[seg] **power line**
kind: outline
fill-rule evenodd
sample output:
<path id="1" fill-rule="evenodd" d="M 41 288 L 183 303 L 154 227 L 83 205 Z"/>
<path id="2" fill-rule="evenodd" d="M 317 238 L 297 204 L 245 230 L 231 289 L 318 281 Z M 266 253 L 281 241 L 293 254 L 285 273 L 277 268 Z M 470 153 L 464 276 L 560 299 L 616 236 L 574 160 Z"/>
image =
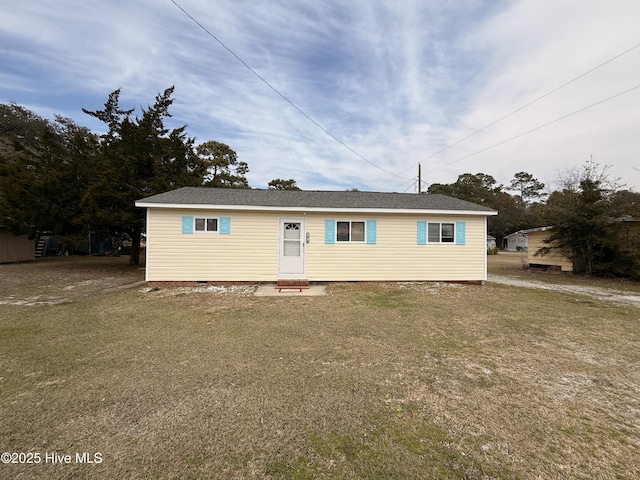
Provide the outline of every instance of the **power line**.
<path id="1" fill-rule="evenodd" d="M 296 110 L 303 116 L 330 137 L 352 153 L 366 162 L 388 174 L 398 178 L 405 179 L 405 178 L 381 167 L 356 151 L 343 141 L 336 137 L 336 136 L 321 125 L 286 96 L 272 85 L 249 65 L 239 56 L 190 14 L 179 4 L 174 0 L 170 1 L 179 9 L 193 22 L 197 25 L 208 35 L 218 43 L 234 57 L 255 76 L 268 87 Z"/>
<path id="2" fill-rule="evenodd" d="M 568 114 L 531 129 L 504 140 L 465 156 L 426 172 L 424 173 L 431 173 L 440 169 L 458 162 L 467 159 L 484 152 L 536 131 L 580 113 L 631 92 L 640 88 L 640 84 L 636 86 L 590 105 Z"/>
<path id="3" fill-rule="evenodd" d="M 468 135 L 432 154 L 420 162 L 425 162 L 436 156 L 457 145 L 493 126 L 515 114 L 558 91 L 582 78 L 608 64 L 630 52 L 640 47 L 640 43 L 639 43 L 616 55 L 576 77 L 568 81 L 537 98 L 516 109 Z M 414 167 L 419 163 L 417 163 L 400 172 L 400 175 Z"/>
<path id="4" fill-rule="evenodd" d="M 409 189 L 413 187 L 415 191 L 416 187 L 416 182 L 417 181 L 413 180 L 412 181 L 405 190 L 404 190 L 400 193 L 406 193 Z"/>

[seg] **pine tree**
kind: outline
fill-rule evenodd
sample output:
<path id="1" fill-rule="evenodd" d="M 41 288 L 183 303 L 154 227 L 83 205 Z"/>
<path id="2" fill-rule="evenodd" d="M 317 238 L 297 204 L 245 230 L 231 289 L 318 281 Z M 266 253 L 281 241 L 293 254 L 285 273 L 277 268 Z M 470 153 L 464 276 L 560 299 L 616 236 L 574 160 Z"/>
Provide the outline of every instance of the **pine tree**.
<path id="1" fill-rule="evenodd" d="M 163 123 L 170 117 L 169 108 L 173 102 L 174 86 L 157 95 L 153 105 L 142 110 L 141 116 L 132 118 L 133 110 L 124 110 L 119 105 L 120 89 L 110 94 L 103 110 L 92 111 L 84 110 L 88 114 L 105 122 L 110 129 L 102 138 L 99 162 L 100 176 L 90 188 L 87 196 L 94 221 L 94 228 L 113 233 L 127 233 L 131 238 L 130 265 L 139 265 L 140 244 L 145 218 L 144 211 L 135 207 L 135 200 L 183 186 L 202 185 L 204 166 L 193 150 L 193 139 L 186 136 L 186 126 L 169 130 Z"/>

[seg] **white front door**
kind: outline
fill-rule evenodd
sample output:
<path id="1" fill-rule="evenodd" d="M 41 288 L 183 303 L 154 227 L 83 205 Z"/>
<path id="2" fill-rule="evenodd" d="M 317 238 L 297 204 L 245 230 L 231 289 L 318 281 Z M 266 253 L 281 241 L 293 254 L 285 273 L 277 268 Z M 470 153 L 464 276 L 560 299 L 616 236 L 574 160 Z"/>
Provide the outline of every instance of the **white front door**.
<path id="1" fill-rule="evenodd" d="M 304 278 L 305 271 L 304 267 L 305 247 L 305 220 L 300 218 L 284 218 L 280 220 L 279 271 L 279 278 Z"/>

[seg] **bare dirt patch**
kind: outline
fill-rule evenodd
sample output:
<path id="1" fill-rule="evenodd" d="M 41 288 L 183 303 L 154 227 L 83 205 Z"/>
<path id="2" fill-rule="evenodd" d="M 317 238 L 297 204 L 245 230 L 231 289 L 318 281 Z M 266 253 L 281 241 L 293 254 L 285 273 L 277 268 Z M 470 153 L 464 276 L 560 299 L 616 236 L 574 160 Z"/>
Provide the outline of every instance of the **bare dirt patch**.
<path id="1" fill-rule="evenodd" d="M 206 293 L 216 295 L 227 295 L 227 294 L 243 296 L 250 296 L 254 294 L 258 288 L 258 285 L 227 285 L 223 286 L 209 285 L 202 285 L 204 286 L 166 288 L 148 287 L 142 288 L 140 291 L 144 293 L 148 293 L 161 298 L 164 297 L 181 296 L 187 294 L 199 294 Z"/>
<path id="2" fill-rule="evenodd" d="M 488 275 L 488 281 L 491 282 L 506 285 L 556 291 L 561 291 L 587 297 L 593 299 L 611 301 L 623 305 L 628 305 L 640 308 L 640 296 L 629 292 L 607 288 L 581 285 L 546 283 L 541 281 L 525 279 L 518 277 L 499 275 Z"/>
<path id="3" fill-rule="evenodd" d="M 74 257 L 50 257 L 31 262 L 15 264 L 0 264 L 0 305 L 23 305 L 30 306 L 63 304 L 141 284 L 144 279 L 144 268 L 128 266 L 128 257 Z"/>
<path id="4" fill-rule="evenodd" d="M 501 252 L 497 255 L 488 255 L 488 281 L 494 283 L 543 290 L 560 291 L 594 300 L 604 300 L 623 305 L 631 306 L 640 308 L 640 283 L 622 279 L 607 279 L 556 272 L 531 270 L 527 268 L 527 252 Z"/>

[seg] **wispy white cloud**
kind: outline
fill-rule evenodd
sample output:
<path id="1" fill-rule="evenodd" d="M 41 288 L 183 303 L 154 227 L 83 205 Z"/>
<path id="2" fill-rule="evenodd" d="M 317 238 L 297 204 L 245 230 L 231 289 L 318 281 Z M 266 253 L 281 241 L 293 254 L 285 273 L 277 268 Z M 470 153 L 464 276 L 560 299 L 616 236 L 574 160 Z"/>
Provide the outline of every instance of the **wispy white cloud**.
<path id="1" fill-rule="evenodd" d="M 520 2 L 480 27 L 472 36 L 490 51 L 485 87 L 479 91 L 460 125 L 462 133 L 472 132 L 585 72 L 640 42 L 635 22 L 640 12 L 637 2 L 624 1 L 608 4 L 596 2 L 588 3 L 567 0 L 562 2 Z M 489 170 L 485 165 L 493 164 L 509 170 L 495 176 L 505 182 L 517 171 L 526 170 L 542 178 L 553 179 L 557 168 L 582 164 L 591 157 L 603 164 L 613 164 L 615 172 L 637 188 L 640 178 L 630 169 L 639 143 L 632 132 L 637 129 L 639 90 L 569 118 L 473 158 L 453 165 L 456 169 Z M 640 84 L 640 48 L 613 62 L 502 122 L 442 157 L 445 163 L 576 111 Z"/>
<path id="2" fill-rule="evenodd" d="M 264 188 L 272 178 L 295 178 L 303 188 L 401 190 L 410 187 L 420 161 L 427 182 L 453 182 L 461 172 L 486 172 L 506 184 L 515 172 L 525 170 L 546 181 L 558 167 L 583 163 L 591 155 L 603 164 L 613 164 L 615 174 L 640 189 L 640 175 L 635 154 L 640 144 L 636 136 L 640 90 L 480 154 L 471 154 L 640 83 L 640 48 L 506 120 L 435 156 L 431 155 L 640 41 L 634 20 L 639 18 L 640 6 L 633 0 L 619 0 L 613 3 L 560 0 L 556 2 L 467 0 L 459 2 L 407 0 L 400 2 L 365 1 L 337 2 L 218 0 L 182 0 L 178 3 L 273 87 L 340 140 L 381 168 L 376 168 L 335 141 L 259 79 L 168 0 L 93 2 L 62 0 L 58 2 L 16 2 L 4 7 L 0 31 L 0 101 L 16 101 L 42 114 L 60 113 L 96 129 L 80 108 L 99 109 L 110 91 L 122 87 L 122 105 L 134 108 L 152 102 L 156 93 L 173 84 L 176 88 L 172 123 L 188 125 L 188 132 L 199 141 L 216 140 L 228 143 L 249 166 L 251 186 Z"/>

